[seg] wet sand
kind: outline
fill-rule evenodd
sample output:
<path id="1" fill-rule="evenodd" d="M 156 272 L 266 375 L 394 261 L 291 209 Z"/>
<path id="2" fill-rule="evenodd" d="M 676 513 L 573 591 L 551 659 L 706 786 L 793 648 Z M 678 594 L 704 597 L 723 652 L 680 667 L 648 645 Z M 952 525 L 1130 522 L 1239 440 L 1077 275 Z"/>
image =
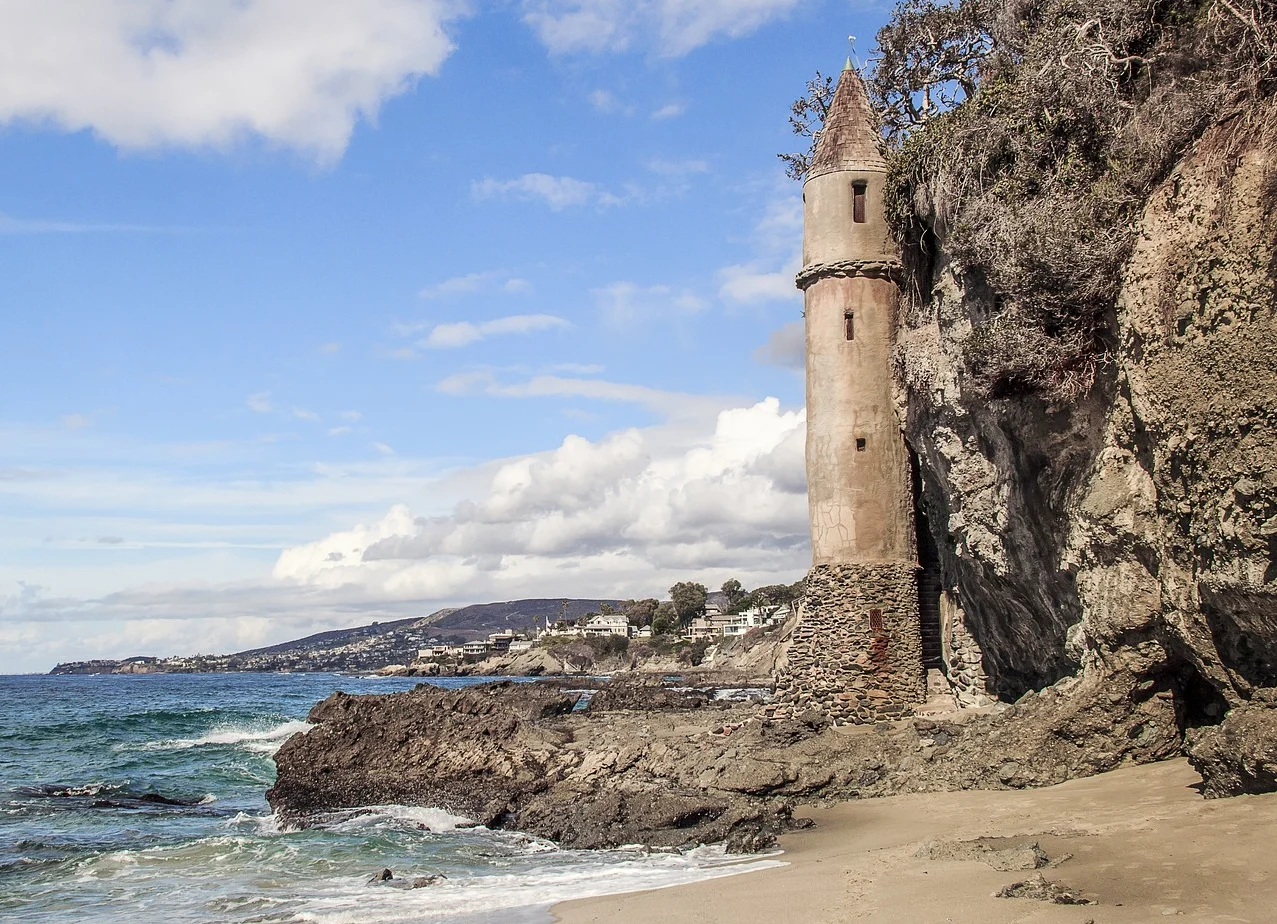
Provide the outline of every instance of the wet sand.
<path id="1" fill-rule="evenodd" d="M 1193 788 L 1201 779 L 1184 760 L 1120 770 L 1039 790 L 915 794 L 849 803 L 805 812 L 818 826 L 783 837 L 785 867 L 660 890 L 562 903 L 553 910 L 563 924 L 684 922 L 736 924 L 830 924 L 861 920 L 889 924 L 1138 924 L 1164 920 L 1218 924 L 1272 924 L 1277 921 L 1277 794 L 1207 801 Z M 1011 838 L 987 843 L 997 849 L 1036 841 L 1054 864 L 1041 869 L 1000 871 L 981 859 L 929 859 L 924 857 L 972 851 L 961 843 L 980 838 Z M 1039 875 L 1074 889 L 1094 905 L 1062 905 L 1032 899 L 993 897 L 1000 888 Z"/>

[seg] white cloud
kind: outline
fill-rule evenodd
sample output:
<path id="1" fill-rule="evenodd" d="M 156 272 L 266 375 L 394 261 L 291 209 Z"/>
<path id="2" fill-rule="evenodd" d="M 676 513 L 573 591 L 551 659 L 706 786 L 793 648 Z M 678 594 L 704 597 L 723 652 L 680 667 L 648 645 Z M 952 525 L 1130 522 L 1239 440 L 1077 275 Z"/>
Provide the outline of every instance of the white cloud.
<path id="1" fill-rule="evenodd" d="M 444 26 L 465 12 L 464 4 L 450 0 L 136 0 L 85 0 L 75 3 L 31 3 L 9 0 L 0 4 L 0 124 L 19 120 L 51 124 L 69 132 L 90 129 L 112 144 L 133 150 L 163 146 L 227 146 L 247 135 L 306 151 L 323 160 L 341 155 L 359 118 L 373 119 L 384 101 L 410 89 L 420 76 L 435 73 L 454 48 Z"/>
<path id="2" fill-rule="evenodd" d="M 762 217 L 755 224 L 752 235 L 757 256 L 748 262 L 723 267 L 718 271 L 719 295 L 724 301 L 739 304 L 756 304 L 777 301 L 798 301 L 801 296 L 794 283 L 794 278 L 801 266 L 801 250 L 803 214 L 801 197 L 786 189 L 775 191 L 765 206 Z"/>
<path id="3" fill-rule="evenodd" d="M 320 423 L 321 419 L 319 415 L 312 411 L 296 407 L 292 408 L 292 416 L 297 419 L 303 420 L 314 423 Z"/>
<path id="4" fill-rule="evenodd" d="M 320 589 L 363 588 L 375 598 L 495 598 L 550 593 L 656 594 L 678 578 L 719 580 L 736 573 L 750 578 L 782 574 L 791 581 L 807 563 L 807 519 L 803 465 L 804 413 L 782 411 L 774 398 L 755 405 L 720 412 L 710 434 L 678 437 L 668 428 L 622 431 L 595 441 L 569 435 L 555 451 L 505 461 L 493 470 L 482 495 L 462 502 L 446 516 L 415 518 L 400 504 L 379 521 L 283 551 L 273 571 L 274 578 Z"/>
<path id="5" fill-rule="evenodd" d="M 344 420 L 355 422 L 361 420 L 363 416 L 361 412 L 354 410 L 347 410 L 339 413 L 339 417 Z"/>
<path id="6" fill-rule="evenodd" d="M 91 424 L 91 419 L 85 415 L 77 413 L 73 413 L 62 416 L 62 424 L 69 429 L 75 430 L 84 428 Z"/>
<path id="7" fill-rule="evenodd" d="M 651 120 L 660 121 L 680 116 L 686 112 L 686 105 L 681 103 L 669 103 L 657 109 L 651 113 Z"/>
<path id="8" fill-rule="evenodd" d="M 741 304 L 746 304 L 776 301 L 796 301 L 802 298 L 793 281 L 799 267 L 793 266 L 774 272 L 761 271 L 756 264 L 727 266 L 718 272 L 720 284 L 719 294 L 724 300 Z"/>
<path id="9" fill-rule="evenodd" d="M 801 5 L 805 0 L 523 0 L 524 19 L 553 53 L 621 51 L 637 45 L 650 47 L 663 56 L 679 56 L 718 38 L 739 38 L 751 33 L 768 21 L 783 16 Z"/>
<path id="10" fill-rule="evenodd" d="M 543 314 L 527 314 L 507 316 L 480 323 L 464 322 L 445 323 L 436 325 L 419 345 L 425 348 L 438 349 L 457 348 L 495 336 L 514 334 L 525 334 L 541 330 L 570 328 L 572 324 L 560 317 Z"/>
<path id="11" fill-rule="evenodd" d="M 754 354 L 754 359 L 761 363 L 780 366 L 786 368 L 801 370 L 805 368 L 806 347 L 805 342 L 805 323 L 801 320 L 795 320 L 772 332 L 765 344 L 758 348 Z"/>
<path id="12" fill-rule="evenodd" d="M 84 555 L 91 547 L 104 563 L 92 573 L 77 567 L 71 587 L 65 570 L 54 565 L 26 575 L 0 561 L 0 670 L 46 670 L 57 660 L 238 650 L 368 621 L 424 615 L 441 606 L 529 596 L 649 596 L 689 577 L 714 586 L 733 575 L 751 586 L 797 579 L 808 564 L 802 411 L 783 411 L 774 399 L 746 407 L 612 384 L 547 377 L 506 387 L 511 396 L 545 394 L 649 401 L 653 407 L 695 412 L 643 430 L 624 430 L 594 441 L 571 435 L 552 451 L 450 469 L 397 456 L 351 465 L 316 465 L 314 470 L 248 484 L 235 475 L 212 485 L 147 470 L 133 473 L 80 471 L 17 472 L 11 484 L 0 476 L 0 495 L 75 513 L 65 530 Z M 204 550 L 200 552 L 129 565 L 130 548 Z M 278 549 L 272 577 L 260 571 L 261 552 L 232 557 L 232 549 Z M 139 447 L 153 464 L 171 449 Z M 123 544 L 102 544 L 91 537 L 128 537 Z M 243 522 L 226 522 L 227 509 L 243 514 Z M 36 428 L 28 437 L 47 441 L 48 434 Z M 352 528 L 319 525 L 334 519 Z"/>
<path id="13" fill-rule="evenodd" d="M 499 180 L 489 177 L 472 183 L 471 190 L 473 197 L 478 200 L 507 199 L 532 202 L 540 201 L 554 211 L 591 204 L 602 207 L 621 205 L 625 200 L 602 189 L 598 184 L 566 176 L 556 176 L 540 173 L 529 173 L 510 180 Z"/>
<path id="14" fill-rule="evenodd" d="M 393 456 L 396 454 L 394 449 L 383 442 L 373 442 L 372 447 L 379 453 L 384 456 Z"/>
<path id="15" fill-rule="evenodd" d="M 271 400 L 271 393 L 267 391 L 250 394 L 246 400 L 246 404 L 249 409 L 257 413 L 270 413 L 273 407 Z"/>
<path id="16" fill-rule="evenodd" d="M 348 426 L 340 426 L 327 429 L 327 436 L 334 437 L 344 435 L 351 432 L 352 428 Z"/>
<path id="17" fill-rule="evenodd" d="M 418 294 L 422 299 L 433 299 L 484 292 L 501 292 L 507 294 L 522 294 L 530 291 L 532 285 L 525 280 L 501 271 L 484 271 L 453 277 L 422 289 Z M 412 332 L 412 327 L 408 326 L 406 333 Z"/>
<path id="18" fill-rule="evenodd" d="M 630 281 L 618 281 L 591 291 L 605 321 L 613 327 L 628 328 L 656 320 L 685 317 L 705 310 L 709 306 L 705 300 L 690 290 L 674 288 L 666 285 L 640 286 Z"/>
<path id="19" fill-rule="evenodd" d="M 435 385 L 436 392 L 454 395 L 482 395 L 507 398 L 581 398 L 593 400 L 639 404 L 675 419 L 705 415 L 709 408 L 722 406 L 722 399 L 663 390 L 640 385 L 589 378 L 575 378 L 543 373 L 519 382 L 502 382 L 491 370 L 476 370 L 447 376 Z"/>

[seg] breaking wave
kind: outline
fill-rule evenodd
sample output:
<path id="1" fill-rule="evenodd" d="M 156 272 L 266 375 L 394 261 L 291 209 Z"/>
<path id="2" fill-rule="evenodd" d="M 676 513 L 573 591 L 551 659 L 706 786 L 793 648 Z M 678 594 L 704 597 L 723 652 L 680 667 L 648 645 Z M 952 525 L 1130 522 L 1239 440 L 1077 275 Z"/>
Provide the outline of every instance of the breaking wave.
<path id="1" fill-rule="evenodd" d="M 235 747 L 252 752 L 273 755 L 292 734 L 308 732 L 313 726 L 306 721 L 289 721 L 270 728 L 246 728 L 228 727 L 216 728 L 199 737 L 171 739 L 148 742 L 133 747 L 132 749 L 147 751 L 180 750 L 212 746 Z"/>

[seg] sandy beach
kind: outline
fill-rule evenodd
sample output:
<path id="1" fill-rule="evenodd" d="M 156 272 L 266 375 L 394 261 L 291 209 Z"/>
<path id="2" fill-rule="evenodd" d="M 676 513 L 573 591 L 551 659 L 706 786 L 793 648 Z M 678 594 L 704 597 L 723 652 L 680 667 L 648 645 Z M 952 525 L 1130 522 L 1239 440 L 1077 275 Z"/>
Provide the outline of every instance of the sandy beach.
<path id="1" fill-rule="evenodd" d="M 783 838 L 785 867 L 657 891 L 616 895 L 562 904 L 553 910 L 564 924 L 649 922 L 722 922 L 726 924 L 830 924 L 852 920 L 907 924 L 1131 924 L 1167 919 L 1218 924 L 1269 924 L 1277 920 L 1277 862 L 1273 838 L 1277 830 L 1277 794 L 1206 801 L 1195 790 L 1200 778 L 1184 760 L 1128 768 L 1043 789 L 915 794 L 856 802 L 804 812 L 817 826 Z M 1094 904 L 1062 904 L 1022 897 L 994 897 L 1001 888 L 1041 876 Z M 1036 842 L 1046 861 L 1029 846 Z"/>

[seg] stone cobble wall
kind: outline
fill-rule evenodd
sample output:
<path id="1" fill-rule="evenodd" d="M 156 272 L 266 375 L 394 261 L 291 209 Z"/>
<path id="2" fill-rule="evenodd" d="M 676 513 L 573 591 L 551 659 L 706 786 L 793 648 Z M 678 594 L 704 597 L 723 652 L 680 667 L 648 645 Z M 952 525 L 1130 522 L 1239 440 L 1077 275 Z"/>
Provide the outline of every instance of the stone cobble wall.
<path id="1" fill-rule="evenodd" d="M 778 698 L 773 714 L 782 715 L 818 710 L 839 724 L 862 724 L 911 714 L 913 707 L 924 702 L 925 691 L 917 584 L 917 565 L 910 562 L 817 564 L 808 574 L 804 601 L 785 667 L 778 681 Z"/>
<path id="2" fill-rule="evenodd" d="M 983 663 L 983 654 L 978 644 L 966 626 L 964 612 L 955 605 L 945 606 L 945 625 L 948 636 L 945 641 L 946 676 L 952 687 L 955 698 L 960 707 L 976 707 L 986 705 L 993 701 Z"/>

